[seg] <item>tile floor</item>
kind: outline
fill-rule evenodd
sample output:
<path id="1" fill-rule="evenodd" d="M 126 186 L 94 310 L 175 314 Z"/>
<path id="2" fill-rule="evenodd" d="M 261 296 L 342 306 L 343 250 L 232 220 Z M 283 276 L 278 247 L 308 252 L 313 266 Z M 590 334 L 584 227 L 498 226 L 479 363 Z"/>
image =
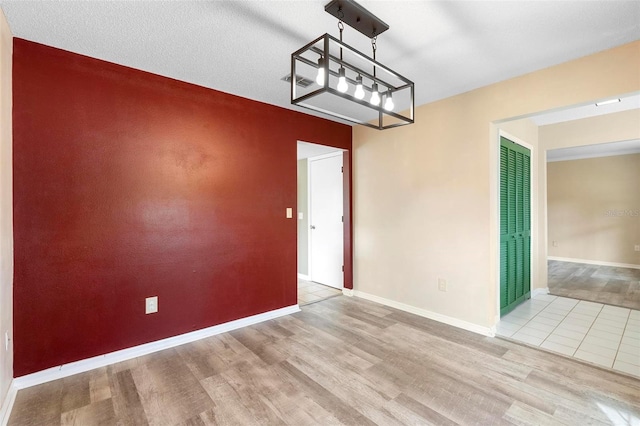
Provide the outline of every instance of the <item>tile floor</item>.
<path id="1" fill-rule="evenodd" d="M 298 279 L 298 304 L 303 305 L 321 300 L 342 294 L 341 290 L 336 288 L 309 281 Z"/>
<path id="2" fill-rule="evenodd" d="M 589 362 L 640 377 L 640 311 L 592 302 L 548 295 L 540 295 L 523 303 L 514 310 L 502 318 L 497 327 L 496 334 Z"/>

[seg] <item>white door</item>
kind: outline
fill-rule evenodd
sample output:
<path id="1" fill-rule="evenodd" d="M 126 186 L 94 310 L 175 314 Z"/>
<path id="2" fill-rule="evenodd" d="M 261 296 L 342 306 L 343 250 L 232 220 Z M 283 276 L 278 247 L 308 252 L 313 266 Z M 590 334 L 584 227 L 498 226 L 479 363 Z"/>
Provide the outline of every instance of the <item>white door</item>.
<path id="1" fill-rule="evenodd" d="M 343 288 L 343 175 L 342 171 L 343 161 L 343 154 L 339 153 L 309 159 L 309 186 L 310 214 L 309 218 L 310 228 L 310 273 L 312 281 L 338 288 Z"/>

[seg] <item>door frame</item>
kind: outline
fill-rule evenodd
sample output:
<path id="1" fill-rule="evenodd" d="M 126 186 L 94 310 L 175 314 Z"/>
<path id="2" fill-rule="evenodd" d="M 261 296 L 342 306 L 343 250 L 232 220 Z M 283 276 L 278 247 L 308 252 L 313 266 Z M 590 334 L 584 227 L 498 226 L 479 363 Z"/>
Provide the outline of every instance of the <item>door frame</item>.
<path id="1" fill-rule="evenodd" d="M 537 153 L 534 146 L 511 134 L 498 127 L 496 143 L 497 180 L 494 182 L 497 202 L 495 207 L 497 208 L 496 223 L 495 232 L 493 237 L 496 244 L 495 254 L 497 261 L 496 278 L 494 283 L 496 290 L 496 297 L 495 301 L 496 307 L 495 315 L 496 321 L 496 325 L 500 320 L 500 258 L 500 205 L 500 163 L 499 159 L 500 151 L 500 138 L 503 137 L 521 146 L 530 150 L 530 186 L 530 198 L 531 224 L 530 253 L 530 287 L 531 297 L 534 297 L 533 283 L 535 259 L 537 256 L 538 233 L 537 206 L 538 208 L 537 200 L 539 188 L 534 191 L 534 178 L 538 174 L 533 172 L 537 167 Z M 536 246 L 536 251 L 533 250 Z"/>
<path id="2" fill-rule="evenodd" d="M 343 186 L 342 190 L 343 194 L 343 227 L 342 231 L 343 249 L 343 289 L 348 288 L 344 285 L 346 284 L 345 265 L 344 258 L 346 254 L 345 250 L 346 246 L 345 242 L 346 230 L 344 224 L 346 223 L 345 204 L 345 190 L 344 185 L 345 179 L 344 175 L 345 171 L 344 167 L 345 155 L 348 151 L 337 147 L 338 151 L 312 157 L 306 158 L 307 164 L 307 216 L 309 220 L 309 225 L 307 229 L 307 269 L 309 280 L 312 280 L 312 233 L 310 228 L 312 219 L 311 210 L 311 161 L 334 157 L 340 155 L 342 156 L 343 162 Z"/>

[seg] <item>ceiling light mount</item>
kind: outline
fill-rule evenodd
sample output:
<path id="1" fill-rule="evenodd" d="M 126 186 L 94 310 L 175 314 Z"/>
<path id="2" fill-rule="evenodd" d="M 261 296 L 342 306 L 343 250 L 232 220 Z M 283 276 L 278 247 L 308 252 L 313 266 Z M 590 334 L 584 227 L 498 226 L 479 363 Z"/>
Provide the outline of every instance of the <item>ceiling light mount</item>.
<path id="1" fill-rule="evenodd" d="M 389 29 L 388 25 L 352 0 L 333 0 L 325 6 L 325 11 L 338 18 L 339 39 L 326 34 L 309 43 L 291 55 L 291 103 L 349 121 L 381 130 L 414 123 L 414 83 L 376 60 L 377 35 Z M 373 57 L 368 56 L 350 46 L 343 41 L 344 24 L 351 26 L 371 39 Z M 293 83 L 301 79 L 315 81 L 316 84 L 303 88 Z"/>
<path id="2" fill-rule="evenodd" d="M 367 37 L 371 38 L 381 34 L 390 28 L 389 26 L 366 9 L 354 1 L 344 0 L 333 0 L 325 6 L 325 11 L 334 16 Z"/>

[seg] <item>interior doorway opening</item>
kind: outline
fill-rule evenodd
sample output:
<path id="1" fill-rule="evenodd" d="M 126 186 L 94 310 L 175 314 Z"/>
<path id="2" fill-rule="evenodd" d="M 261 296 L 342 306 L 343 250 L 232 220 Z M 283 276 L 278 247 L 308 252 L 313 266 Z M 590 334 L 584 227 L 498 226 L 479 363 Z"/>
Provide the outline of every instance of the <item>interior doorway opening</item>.
<path id="1" fill-rule="evenodd" d="M 498 309 L 495 335 L 634 375 L 640 375 L 640 365 L 626 363 L 627 353 L 637 353 L 637 347 L 629 347 L 627 341 L 640 325 L 640 311 L 634 306 L 614 306 L 611 299 L 605 300 L 602 292 L 585 291 L 585 286 L 610 288 L 614 294 L 626 289 L 635 295 L 640 254 L 635 248 L 640 230 L 637 212 L 637 200 L 623 197 L 637 195 L 638 170 L 637 159 L 640 153 L 622 152 L 636 149 L 634 141 L 640 140 L 640 129 L 637 118 L 640 107 L 640 93 L 614 96 L 619 102 L 596 107 L 596 101 L 494 123 L 496 133 L 506 131 L 523 139 L 534 146 L 536 152 L 532 154 L 532 266 L 531 299 L 523 303 L 501 318 Z M 616 153 L 605 160 L 569 158 L 586 153 L 590 156 L 611 142 L 625 142 Z M 594 207 L 580 202 L 581 192 L 593 191 L 586 197 L 589 204 L 601 199 Z M 557 284 L 568 285 L 571 293 L 561 294 Z M 495 200 L 499 200 L 499 179 L 495 176 Z M 622 167 L 617 160 L 631 163 L 631 167 Z M 622 228 L 627 221 L 633 224 L 631 228 Z M 499 155 L 496 151 L 494 164 L 499 164 Z M 568 154 L 566 158 L 558 160 L 559 154 Z M 595 221 L 584 221 L 582 216 L 590 217 Z M 587 160 L 589 164 L 570 163 Z M 621 197 L 613 198 L 618 189 Z M 604 175 L 596 176 L 598 171 L 605 171 Z M 612 184 L 613 176 L 621 176 Z M 498 278 L 494 288 L 499 289 Z M 496 248 L 495 257 L 501 256 Z M 627 184 L 635 185 L 632 191 Z M 500 225 L 496 218 L 495 229 Z"/>
<path id="2" fill-rule="evenodd" d="M 640 202 L 640 193 L 637 189 L 640 182 L 640 139 L 634 140 L 555 149 L 547 151 L 546 166 L 547 172 L 548 280 L 549 294 L 640 310 Z"/>
<path id="3" fill-rule="evenodd" d="M 345 151 L 338 148 L 299 141 L 297 146 L 298 190 L 297 212 L 298 246 L 298 304 L 302 305 L 315 302 L 330 297 L 341 295 L 345 284 L 344 264 L 346 239 L 345 226 L 345 185 L 349 185 L 344 173 Z"/>

